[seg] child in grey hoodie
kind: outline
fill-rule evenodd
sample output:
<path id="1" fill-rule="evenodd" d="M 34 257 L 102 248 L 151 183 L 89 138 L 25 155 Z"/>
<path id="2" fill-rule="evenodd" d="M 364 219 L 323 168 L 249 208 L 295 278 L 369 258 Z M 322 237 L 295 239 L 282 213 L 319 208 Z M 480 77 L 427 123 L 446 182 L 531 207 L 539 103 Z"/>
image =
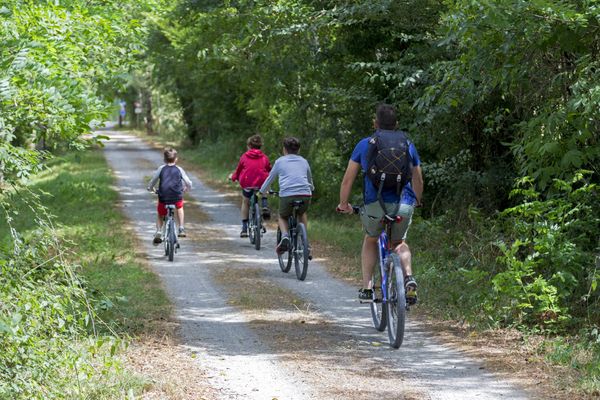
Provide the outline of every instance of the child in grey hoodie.
<path id="1" fill-rule="evenodd" d="M 283 139 L 283 156 L 276 160 L 266 180 L 261 187 L 260 191 L 263 196 L 267 193 L 275 178 L 279 177 L 279 196 L 280 200 L 278 224 L 282 234 L 282 238 L 278 244 L 276 251 L 282 253 L 288 250 L 290 241 L 289 236 L 288 218 L 292 215 L 293 208 L 291 203 L 296 200 L 301 200 L 305 202 L 299 207 L 297 214 L 299 221 L 307 227 L 307 212 L 314 188 L 310 167 L 306 159 L 298 155 L 300 144 L 297 138 L 291 137 Z"/>

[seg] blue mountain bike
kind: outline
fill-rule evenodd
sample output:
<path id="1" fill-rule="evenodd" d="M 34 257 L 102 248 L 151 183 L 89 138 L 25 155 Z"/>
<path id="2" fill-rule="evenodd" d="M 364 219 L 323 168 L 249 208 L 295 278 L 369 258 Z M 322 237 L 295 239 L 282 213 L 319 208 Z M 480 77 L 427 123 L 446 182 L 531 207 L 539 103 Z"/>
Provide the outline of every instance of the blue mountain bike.
<path id="1" fill-rule="evenodd" d="M 371 280 L 371 288 L 373 292 L 373 298 L 370 304 L 373 326 L 379 331 L 384 331 L 387 325 L 390 346 L 394 348 L 400 348 L 404 338 L 406 314 L 409 309 L 405 291 L 403 270 L 400 258 L 393 250 L 390 238 L 393 224 L 402 221 L 402 216 L 391 216 L 386 214 L 383 218 L 384 228 L 378 239 L 378 261 Z M 352 207 L 355 214 L 360 213 L 360 207 Z"/>

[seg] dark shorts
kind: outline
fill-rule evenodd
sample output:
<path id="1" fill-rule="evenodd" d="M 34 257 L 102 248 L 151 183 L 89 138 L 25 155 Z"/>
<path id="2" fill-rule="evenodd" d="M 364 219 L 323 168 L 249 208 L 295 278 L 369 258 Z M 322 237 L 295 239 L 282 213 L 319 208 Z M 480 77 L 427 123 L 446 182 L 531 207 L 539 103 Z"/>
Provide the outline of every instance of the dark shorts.
<path id="1" fill-rule="evenodd" d="M 311 196 L 290 196 L 288 197 L 280 197 L 279 208 L 279 213 L 280 217 L 285 218 L 291 216 L 293 212 L 293 208 L 292 203 L 293 201 L 300 200 L 304 202 L 303 204 L 299 206 L 297 213 L 297 217 L 303 214 L 308 210 L 311 200 Z"/>
<path id="2" fill-rule="evenodd" d="M 254 189 L 244 188 L 243 187 L 242 192 L 243 197 L 250 199 L 251 198 L 253 193 L 257 193 L 258 191 L 258 189 Z"/>

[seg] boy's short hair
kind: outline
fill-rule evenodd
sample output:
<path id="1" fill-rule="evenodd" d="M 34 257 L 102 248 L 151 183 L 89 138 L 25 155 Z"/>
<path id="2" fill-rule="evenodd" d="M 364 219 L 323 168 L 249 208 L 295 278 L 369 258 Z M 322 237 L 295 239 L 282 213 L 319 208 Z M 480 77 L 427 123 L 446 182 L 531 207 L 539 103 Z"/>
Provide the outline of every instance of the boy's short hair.
<path id="1" fill-rule="evenodd" d="M 294 137 L 288 137 L 283 140 L 283 145 L 286 150 L 288 154 L 297 154 L 300 148 L 300 143 L 298 139 Z"/>
<path id="2" fill-rule="evenodd" d="M 247 139 L 247 146 L 251 148 L 252 149 L 259 149 L 261 148 L 263 143 L 262 138 L 260 135 L 256 134 Z"/>
<path id="3" fill-rule="evenodd" d="M 176 161 L 177 157 L 177 152 L 175 149 L 171 148 L 165 148 L 163 155 L 164 155 L 164 161 L 167 163 L 173 163 Z"/>
<path id="4" fill-rule="evenodd" d="M 397 125 L 397 121 L 396 110 L 392 105 L 388 104 L 380 104 L 376 110 L 376 119 L 378 123 L 379 128 L 387 130 L 391 130 L 395 129 Z"/>

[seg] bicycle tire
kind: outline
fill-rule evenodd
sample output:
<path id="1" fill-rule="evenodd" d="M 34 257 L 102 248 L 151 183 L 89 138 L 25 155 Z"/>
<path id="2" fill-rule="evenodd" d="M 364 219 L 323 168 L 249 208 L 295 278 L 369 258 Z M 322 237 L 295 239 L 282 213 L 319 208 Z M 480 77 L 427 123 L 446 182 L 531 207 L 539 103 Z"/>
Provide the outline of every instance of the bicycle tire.
<path id="1" fill-rule="evenodd" d="M 298 223 L 297 228 L 297 233 L 295 238 L 294 255 L 295 266 L 296 274 L 298 280 L 302 281 L 306 278 L 308 267 L 308 258 L 309 254 L 308 245 L 308 239 L 306 227 L 303 223 Z"/>
<path id="2" fill-rule="evenodd" d="M 168 256 L 168 242 L 167 238 L 168 232 L 168 221 L 166 218 L 162 220 L 164 221 L 163 222 L 162 237 L 164 249 L 164 255 L 167 256 Z"/>
<path id="3" fill-rule="evenodd" d="M 289 250 L 281 254 L 278 254 L 278 260 L 280 268 L 282 272 L 287 273 L 291 269 L 292 259 L 292 255 L 291 250 L 292 246 L 291 245 Z M 281 240 L 282 235 L 280 230 L 278 227 L 277 234 L 277 242 L 278 244 Z"/>
<path id="4" fill-rule="evenodd" d="M 254 233 L 254 242 L 255 248 L 256 250 L 260 250 L 261 244 L 261 232 L 262 226 L 261 215 L 261 211 L 258 203 L 254 203 L 254 228 L 253 226 Z"/>
<path id="5" fill-rule="evenodd" d="M 250 206 L 249 210 L 248 229 L 248 237 L 251 244 L 255 244 L 255 237 L 254 222 L 254 218 L 253 211 L 254 213 L 254 208 Z"/>
<path id="6" fill-rule="evenodd" d="M 399 348 L 402 344 L 404 336 L 406 313 L 406 298 L 405 293 L 403 272 L 399 256 L 394 253 L 389 256 L 385 266 L 388 272 L 388 277 L 386 285 L 387 295 L 388 333 L 390 346 L 394 348 Z"/>
<path id="7" fill-rule="evenodd" d="M 174 259 L 175 247 L 176 242 L 176 238 L 173 220 L 169 220 L 169 231 L 167 240 L 169 244 L 168 249 L 168 259 L 171 263 Z"/>
<path id="8" fill-rule="evenodd" d="M 371 287 L 373 291 L 373 301 L 370 306 L 373 324 L 374 328 L 382 333 L 386 329 L 387 323 L 387 316 L 388 316 L 386 304 L 383 303 L 383 286 L 381 270 L 381 264 L 378 255 L 378 259 L 371 280 Z"/>

